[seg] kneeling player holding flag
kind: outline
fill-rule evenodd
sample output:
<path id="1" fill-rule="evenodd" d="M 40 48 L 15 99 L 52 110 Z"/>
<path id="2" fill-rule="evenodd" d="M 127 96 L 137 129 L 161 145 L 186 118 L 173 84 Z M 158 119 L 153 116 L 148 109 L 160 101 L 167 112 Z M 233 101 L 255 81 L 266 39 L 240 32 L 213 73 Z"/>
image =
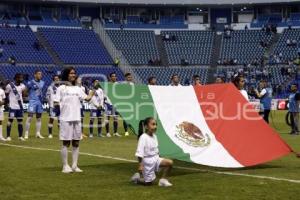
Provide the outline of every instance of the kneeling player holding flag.
<path id="1" fill-rule="evenodd" d="M 76 81 L 77 77 L 75 69 L 73 67 L 69 67 L 62 71 L 62 80 L 65 84 L 58 87 L 54 100 L 55 104 L 59 104 L 60 108 L 60 139 L 63 143 L 61 151 L 62 160 L 63 164 L 63 168 L 62 173 L 81 172 L 83 171 L 77 165 L 78 161 L 79 151 L 79 142 L 82 136 L 81 125 L 81 101 L 83 100 L 90 101 L 93 96 L 95 92 L 91 90 L 88 96 L 76 85 Z M 72 169 L 68 163 L 68 148 L 72 142 L 72 153 Z"/>
<path id="2" fill-rule="evenodd" d="M 134 174 L 134 176 L 130 179 L 135 183 L 139 183 L 147 186 L 152 184 L 152 183 L 156 178 L 155 172 L 158 172 L 161 167 L 163 170 L 162 178 L 159 181 L 159 186 L 166 187 L 172 186 L 172 184 L 166 179 L 173 165 L 173 161 L 168 159 L 162 158 L 159 156 L 158 141 L 155 133 L 157 129 L 157 124 L 155 118 L 149 117 L 144 120 L 141 120 L 139 124 L 138 138 L 139 138 L 137 150 L 135 154 L 138 159 L 139 163 L 139 173 Z M 144 180 L 140 179 L 142 174 Z"/>

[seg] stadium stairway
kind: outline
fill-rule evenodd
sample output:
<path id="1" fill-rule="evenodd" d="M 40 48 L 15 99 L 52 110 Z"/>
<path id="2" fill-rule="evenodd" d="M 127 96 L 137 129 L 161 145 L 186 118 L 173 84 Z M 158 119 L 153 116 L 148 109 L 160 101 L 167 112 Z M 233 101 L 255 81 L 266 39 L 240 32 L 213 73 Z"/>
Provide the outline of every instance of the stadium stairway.
<path id="1" fill-rule="evenodd" d="M 130 73 L 132 74 L 135 80 L 135 84 L 136 83 L 142 84 L 142 81 L 138 75 L 132 68 L 132 67 L 124 56 L 121 51 L 118 51 L 103 26 L 99 19 L 95 19 L 94 21 L 93 19 L 93 28 L 94 32 L 98 35 L 99 40 L 101 40 L 108 53 L 109 53 L 111 57 L 115 62 L 115 59 L 119 59 L 120 62 L 118 66 L 120 69 L 124 74 L 129 72 Z"/>
<path id="2" fill-rule="evenodd" d="M 217 69 L 217 62 L 220 56 L 221 48 L 222 38 L 222 34 L 219 34 L 215 33 L 213 43 L 213 47 L 211 57 L 210 69 L 209 67 L 207 82 L 209 83 L 213 83 L 215 80 L 214 74 L 216 73 Z"/>
<path id="3" fill-rule="evenodd" d="M 162 36 L 160 35 L 155 35 L 155 39 L 157 47 L 161 61 L 161 63 L 162 65 L 167 67 L 168 66 L 169 66 L 167 54 L 165 47 L 164 49 L 163 39 L 162 41 Z"/>
<path id="4" fill-rule="evenodd" d="M 222 35 L 220 34 L 215 33 L 214 35 L 213 46 L 212 52 L 211 55 L 211 60 L 210 67 L 212 68 L 216 68 L 217 66 L 217 62 L 220 56 L 221 48 L 222 39 Z"/>
<path id="5" fill-rule="evenodd" d="M 44 46 L 49 55 L 52 57 L 54 63 L 59 66 L 63 66 L 64 63 L 62 61 L 59 57 L 57 53 L 53 50 L 47 41 L 42 35 L 41 32 L 37 31 L 35 34 L 37 38 L 42 45 L 43 46 Z"/>
<path id="6" fill-rule="evenodd" d="M 267 65 L 269 60 L 269 57 L 275 49 L 278 42 L 280 38 L 281 34 L 277 33 L 275 34 L 274 34 L 271 41 L 270 40 L 270 44 L 269 44 L 267 49 L 264 55 L 264 65 Z"/>

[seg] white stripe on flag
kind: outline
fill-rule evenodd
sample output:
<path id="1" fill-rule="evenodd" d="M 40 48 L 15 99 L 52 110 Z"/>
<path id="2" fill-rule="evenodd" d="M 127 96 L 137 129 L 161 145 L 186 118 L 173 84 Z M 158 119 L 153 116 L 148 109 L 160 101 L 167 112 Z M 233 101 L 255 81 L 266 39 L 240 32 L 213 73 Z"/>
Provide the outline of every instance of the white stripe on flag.
<path id="1" fill-rule="evenodd" d="M 196 163 L 210 166 L 234 168 L 243 167 L 239 162 L 232 157 L 219 141 L 217 141 L 214 135 L 206 123 L 193 87 L 192 86 L 182 87 L 175 87 L 171 86 L 167 87 L 149 86 L 150 91 L 160 120 L 166 133 L 174 143 L 181 148 L 184 152 L 189 154 L 192 161 Z M 201 129 L 202 133 L 207 134 L 211 140 L 209 145 L 205 147 L 194 147 L 179 139 L 176 134 L 179 130 L 175 127 L 185 121 L 192 123 Z"/>

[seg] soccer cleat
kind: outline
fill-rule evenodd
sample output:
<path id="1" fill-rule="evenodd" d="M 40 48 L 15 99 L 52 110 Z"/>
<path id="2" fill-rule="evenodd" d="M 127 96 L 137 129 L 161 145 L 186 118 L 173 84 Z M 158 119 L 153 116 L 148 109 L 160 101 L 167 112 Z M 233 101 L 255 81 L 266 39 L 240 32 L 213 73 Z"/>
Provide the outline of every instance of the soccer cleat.
<path id="1" fill-rule="evenodd" d="M 45 138 L 40 134 L 36 134 L 36 138 L 43 139 Z"/>
<path id="2" fill-rule="evenodd" d="M 172 185 L 167 179 L 163 179 L 163 178 L 159 180 L 159 184 L 157 184 L 161 187 L 171 187 Z"/>
<path id="3" fill-rule="evenodd" d="M 129 132 L 125 132 L 125 137 L 129 136 Z"/>
<path id="4" fill-rule="evenodd" d="M 84 171 L 82 170 L 78 167 L 72 167 L 72 171 L 76 173 L 82 173 Z"/>
<path id="5" fill-rule="evenodd" d="M 23 137 L 19 137 L 20 142 L 21 141 L 25 141 L 25 139 Z"/>
<path id="6" fill-rule="evenodd" d="M 109 133 L 107 133 L 106 137 L 111 137 L 111 134 Z"/>
<path id="7" fill-rule="evenodd" d="M 105 135 L 99 134 L 98 133 L 98 137 L 103 138 L 105 137 Z"/>
<path id="8" fill-rule="evenodd" d="M 29 138 L 29 133 L 27 132 L 25 132 L 25 134 L 24 138 L 27 139 Z"/>
<path id="9" fill-rule="evenodd" d="M 12 140 L 11 137 L 7 137 L 6 140 L 7 141 L 11 141 Z"/>
<path id="10" fill-rule="evenodd" d="M 118 137 L 122 137 L 121 136 L 120 134 L 116 132 L 114 135 L 114 136 Z"/>
<path id="11" fill-rule="evenodd" d="M 72 168 L 68 165 L 64 166 L 63 167 L 62 173 L 67 173 L 65 174 L 69 173 L 72 173 L 73 172 Z"/>
<path id="12" fill-rule="evenodd" d="M 131 182 L 132 182 L 136 184 L 137 184 L 140 179 L 141 178 L 139 173 L 135 173 L 131 178 Z"/>
<path id="13" fill-rule="evenodd" d="M 51 134 L 49 134 L 48 138 L 51 139 L 53 138 L 53 135 Z"/>
<path id="14" fill-rule="evenodd" d="M 2 137 L 0 137 L 0 141 L 6 141 L 6 139 Z"/>
<path id="15" fill-rule="evenodd" d="M 89 138 L 93 138 L 93 134 L 91 134 L 90 133 Z"/>

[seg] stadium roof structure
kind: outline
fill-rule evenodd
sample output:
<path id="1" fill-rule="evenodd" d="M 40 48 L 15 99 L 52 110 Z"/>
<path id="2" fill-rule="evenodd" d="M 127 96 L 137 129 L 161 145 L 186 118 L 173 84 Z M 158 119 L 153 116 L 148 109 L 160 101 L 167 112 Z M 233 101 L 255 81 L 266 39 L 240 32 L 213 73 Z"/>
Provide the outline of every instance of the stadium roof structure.
<path id="1" fill-rule="evenodd" d="M 152 1 L 146 0 L 23 0 L 22 2 L 47 2 L 68 3 L 87 3 L 108 4 L 120 4 L 149 5 L 229 5 L 244 4 L 242 5 L 249 4 L 260 4 L 289 3 L 293 3 L 300 2 L 299 0 L 162 0 L 150 0 Z"/>

